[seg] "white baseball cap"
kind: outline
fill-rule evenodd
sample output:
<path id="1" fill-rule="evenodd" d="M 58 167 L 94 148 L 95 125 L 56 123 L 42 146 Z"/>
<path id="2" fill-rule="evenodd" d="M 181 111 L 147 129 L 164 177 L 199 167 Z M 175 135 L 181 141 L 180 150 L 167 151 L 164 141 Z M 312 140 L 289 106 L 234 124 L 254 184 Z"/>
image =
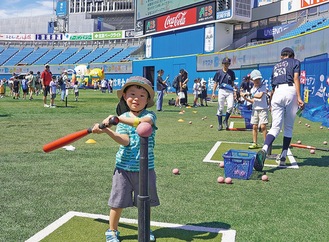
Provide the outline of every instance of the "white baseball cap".
<path id="1" fill-rule="evenodd" d="M 252 80 L 261 79 L 262 79 L 262 75 L 260 71 L 258 70 L 254 70 L 250 73 L 250 77 Z"/>

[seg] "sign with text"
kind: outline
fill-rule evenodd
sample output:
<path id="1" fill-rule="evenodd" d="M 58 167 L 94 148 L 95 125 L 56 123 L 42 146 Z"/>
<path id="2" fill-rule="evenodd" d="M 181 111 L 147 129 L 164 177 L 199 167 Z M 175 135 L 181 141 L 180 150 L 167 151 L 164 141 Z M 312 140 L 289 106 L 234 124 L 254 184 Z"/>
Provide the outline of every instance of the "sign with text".
<path id="1" fill-rule="evenodd" d="M 59 17 L 63 17 L 67 15 L 67 1 L 58 1 L 56 7 L 57 5 L 56 10 L 56 15 Z"/>
<path id="2" fill-rule="evenodd" d="M 196 20 L 197 8 L 192 8 L 190 9 L 184 10 L 167 15 L 157 18 L 157 24 L 156 28 L 157 32 L 174 29 L 191 25 L 196 24 Z"/>
<path id="3" fill-rule="evenodd" d="M 162 16 L 157 18 L 146 20 L 144 24 L 144 34 L 148 34 L 158 32 L 180 28 L 193 25 L 198 23 L 202 23 L 211 21 L 215 20 L 215 3 L 206 4 L 196 7 L 187 9 L 176 12 Z"/>
<path id="4" fill-rule="evenodd" d="M 66 34 L 63 36 L 63 40 L 77 41 L 81 41 L 92 40 L 93 36 L 93 34 L 91 33 L 76 33 L 72 34 Z"/>
<path id="5" fill-rule="evenodd" d="M 0 34 L 0 40 L 11 40 L 22 41 L 26 41 L 35 40 L 35 34 Z"/>
<path id="6" fill-rule="evenodd" d="M 119 39 L 124 38 L 124 34 L 122 30 L 118 30 L 120 31 L 113 31 L 99 32 L 93 33 L 93 40 L 102 40 Z"/>
<path id="7" fill-rule="evenodd" d="M 197 7 L 197 22 L 199 23 L 204 22 L 211 21 L 215 20 L 215 3 L 211 3 L 209 4 L 208 4 Z"/>
<path id="8" fill-rule="evenodd" d="M 62 34 L 36 34 L 35 40 L 42 41 L 57 40 L 62 40 Z"/>

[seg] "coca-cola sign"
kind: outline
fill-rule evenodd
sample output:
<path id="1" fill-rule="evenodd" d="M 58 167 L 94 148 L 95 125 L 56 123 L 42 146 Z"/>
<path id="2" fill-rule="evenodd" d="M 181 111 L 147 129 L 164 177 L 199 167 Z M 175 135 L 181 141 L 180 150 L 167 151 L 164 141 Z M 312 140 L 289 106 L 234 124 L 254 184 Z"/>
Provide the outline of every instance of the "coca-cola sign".
<path id="1" fill-rule="evenodd" d="M 162 31 L 167 30 L 179 28 L 190 25 L 194 24 L 197 22 L 196 17 L 197 10 L 196 8 L 192 8 L 190 9 L 189 9 L 177 12 L 167 15 L 157 18 L 157 26 L 156 30 L 158 31 Z"/>

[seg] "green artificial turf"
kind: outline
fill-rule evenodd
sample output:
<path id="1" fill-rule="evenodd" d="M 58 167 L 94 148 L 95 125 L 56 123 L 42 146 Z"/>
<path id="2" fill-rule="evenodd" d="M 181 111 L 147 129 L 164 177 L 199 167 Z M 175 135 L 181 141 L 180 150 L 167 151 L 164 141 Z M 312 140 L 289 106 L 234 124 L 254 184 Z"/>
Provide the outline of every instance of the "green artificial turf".
<path id="1" fill-rule="evenodd" d="M 157 113 L 157 130 L 155 152 L 156 160 L 157 184 L 161 205 L 153 209 L 151 215 L 152 221 L 182 224 L 206 224 L 210 226 L 237 230 L 236 241 L 329 241 L 329 212 L 327 204 L 329 199 L 328 153 L 319 151 L 312 156 L 307 149 L 291 149 L 300 169 L 281 169 L 270 167 L 263 168 L 269 177 L 269 182 L 263 182 L 259 179 L 241 180 L 234 180 L 233 185 L 217 184 L 217 177 L 224 175 L 224 170 L 219 168 L 218 164 L 201 162 L 217 141 L 249 143 L 253 140 L 251 131 L 217 131 L 216 103 L 208 102 L 208 107 L 184 108 L 185 114 L 179 114 L 180 109 L 166 104 L 175 94 L 165 96 L 163 112 L 156 112 L 154 107 L 150 108 Z M 111 187 L 111 179 L 118 145 L 107 136 L 92 134 L 72 144 L 77 150 L 68 152 L 62 148 L 49 153 L 43 153 L 42 145 L 73 132 L 90 127 L 95 123 L 101 121 L 110 114 L 114 114 L 117 101 L 116 93 L 109 94 L 91 90 L 80 90 L 79 102 L 74 102 L 74 96 L 70 94 L 67 107 L 57 99 L 56 103 L 59 107 L 52 109 L 43 107 L 41 96 L 35 97 L 33 101 L 17 100 L 7 97 L 0 99 L 0 125 L 1 129 L 0 158 L 0 176 L 1 192 L 0 235 L 1 241 L 24 241 L 69 211 L 77 211 L 107 215 L 109 210 L 107 203 Z M 329 135 L 329 129 L 320 129 L 320 124 L 297 117 L 292 141 L 321 147 Z M 125 209 L 121 217 L 137 219 L 137 208 Z M 282 132 L 274 142 L 279 148 L 282 143 Z M 172 175 L 172 168 L 179 168 L 180 175 Z M 85 144 L 90 137 L 95 140 L 96 144 Z M 311 124 L 310 128 L 305 127 L 305 122 Z M 181 118 L 185 122 L 177 122 Z"/>
<path id="2" fill-rule="evenodd" d="M 43 242 L 66 241 L 64 242 L 87 241 L 105 241 L 105 232 L 108 228 L 108 221 L 96 219 L 78 217 L 74 217 L 51 234 L 41 241 Z M 217 233 L 204 232 L 198 231 L 191 231 L 180 229 L 166 228 L 151 226 L 151 229 L 156 238 L 157 242 L 176 241 L 221 241 L 222 235 Z M 138 228 L 136 224 L 119 223 L 120 239 L 126 242 L 138 240 Z"/>

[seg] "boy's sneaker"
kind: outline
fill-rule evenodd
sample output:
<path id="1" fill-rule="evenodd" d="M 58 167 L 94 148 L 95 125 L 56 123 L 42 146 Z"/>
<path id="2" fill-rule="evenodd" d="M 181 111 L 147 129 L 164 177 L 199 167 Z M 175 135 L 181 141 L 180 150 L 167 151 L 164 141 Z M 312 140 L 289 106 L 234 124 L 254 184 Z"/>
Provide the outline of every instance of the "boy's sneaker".
<path id="1" fill-rule="evenodd" d="M 156 239 L 152 231 L 150 229 L 150 242 L 155 242 L 156 240 Z"/>
<path id="2" fill-rule="evenodd" d="M 281 155 L 279 154 L 276 159 L 276 163 L 280 166 L 286 166 L 286 157 L 281 157 Z"/>
<path id="3" fill-rule="evenodd" d="M 43 106 L 48 108 L 50 106 L 47 104 L 43 104 L 45 105 Z"/>
<path id="4" fill-rule="evenodd" d="M 223 126 L 221 125 L 218 126 L 218 131 L 221 131 L 223 128 Z"/>
<path id="5" fill-rule="evenodd" d="M 50 105 L 50 108 L 56 108 L 56 106 L 54 105 Z"/>
<path id="6" fill-rule="evenodd" d="M 251 149 L 256 149 L 261 148 L 255 143 L 252 144 L 252 145 L 247 148 Z"/>
<path id="7" fill-rule="evenodd" d="M 112 230 L 108 229 L 105 233 L 106 238 L 106 242 L 120 242 L 119 237 L 120 232 L 116 230 Z"/>
<path id="8" fill-rule="evenodd" d="M 261 149 L 261 150 L 257 152 L 256 157 L 254 163 L 254 169 L 257 171 L 262 171 L 264 166 L 264 164 L 266 157 L 267 154 L 265 150 Z"/>

